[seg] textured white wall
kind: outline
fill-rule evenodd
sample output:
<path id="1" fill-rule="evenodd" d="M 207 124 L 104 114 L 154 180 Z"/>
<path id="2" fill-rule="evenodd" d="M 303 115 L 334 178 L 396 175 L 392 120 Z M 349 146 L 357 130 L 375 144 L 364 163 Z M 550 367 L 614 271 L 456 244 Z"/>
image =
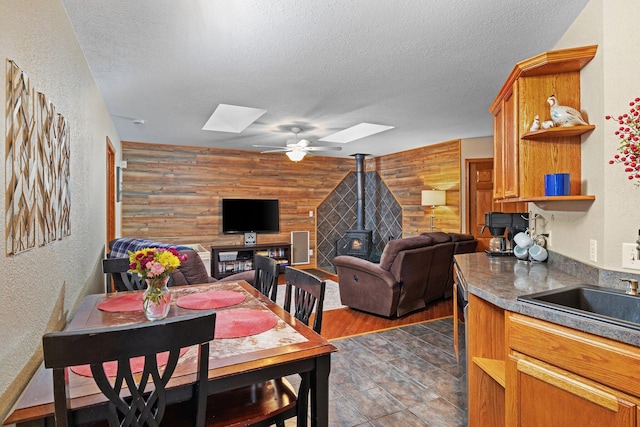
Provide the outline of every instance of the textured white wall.
<path id="1" fill-rule="evenodd" d="M 62 328 L 77 304 L 85 294 L 103 291 L 103 277 L 101 270 L 106 230 L 106 169 L 106 136 L 119 149 L 120 143 L 101 96 L 85 61 L 60 0 L 0 0 L 0 56 L 5 82 L 7 58 L 13 60 L 26 72 L 36 90 L 43 92 L 68 121 L 70 132 L 70 154 L 71 236 L 43 247 L 39 247 L 14 256 L 6 257 L 6 240 L 3 232 L 0 241 L 0 270 L 2 274 L 0 291 L 0 417 L 4 417 L 41 361 L 41 337 L 43 333 Z M 4 108 L 0 125 L 0 149 L 4 166 L 6 124 Z M 2 223 L 6 225 L 5 198 L 6 176 L 0 192 L 0 205 L 2 209 Z M 0 99 L 7 100 L 6 85 L 0 87 Z"/>
<path id="2" fill-rule="evenodd" d="M 640 189 L 631 184 L 619 165 L 612 166 L 607 163 L 614 153 L 618 143 L 614 135 L 617 125 L 604 119 L 606 114 L 617 115 L 628 112 L 630 99 L 640 96 L 640 80 L 637 76 L 640 71 L 640 49 L 632 36 L 635 27 L 640 20 L 640 10 L 637 6 L 637 0 L 591 0 L 557 45 L 556 49 L 595 44 L 599 45 L 596 57 L 581 72 L 581 109 L 587 113 L 589 122 L 596 125 L 596 129 L 582 139 L 582 168 L 583 194 L 596 195 L 596 201 L 587 210 L 565 211 L 542 211 L 530 203 L 532 210 L 543 215 L 549 221 L 546 229 L 552 231 L 552 249 L 567 256 L 602 268 L 623 271 L 621 264 L 621 243 L 635 241 L 640 224 Z M 590 262 L 589 243 L 592 238 L 598 241 L 597 262 Z"/>

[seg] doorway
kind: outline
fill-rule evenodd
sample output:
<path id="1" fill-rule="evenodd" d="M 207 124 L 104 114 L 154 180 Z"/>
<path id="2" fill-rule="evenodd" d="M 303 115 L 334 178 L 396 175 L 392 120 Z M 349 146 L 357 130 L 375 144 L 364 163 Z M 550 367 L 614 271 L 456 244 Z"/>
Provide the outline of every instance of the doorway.
<path id="1" fill-rule="evenodd" d="M 467 216 L 466 220 L 468 233 L 473 235 L 478 241 L 477 251 L 484 251 L 488 249 L 491 236 L 487 229 L 481 234 L 482 228 L 485 222 L 484 217 L 485 212 L 498 211 L 501 205 L 493 202 L 493 158 L 480 158 L 478 159 L 466 159 L 466 165 L 467 187 Z"/>
<path id="2" fill-rule="evenodd" d="M 494 177 L 493 170 L 493 158 L 480 158 L 478 159 L 467 159 L 465 164 L 467 176 L 467 181 L 466 185 L 467 189 L 467 233 L 472 234 L 478 241 L 478 245 L 476 251 L 484 251 L 489 249 L 489 242 L 492 237 L 487 229 L 481 234 L 482 227 L 485 223 L 484 212 L 523 212 L 527 211 L 527 202 L 495 202 L 493 196 Z"/>

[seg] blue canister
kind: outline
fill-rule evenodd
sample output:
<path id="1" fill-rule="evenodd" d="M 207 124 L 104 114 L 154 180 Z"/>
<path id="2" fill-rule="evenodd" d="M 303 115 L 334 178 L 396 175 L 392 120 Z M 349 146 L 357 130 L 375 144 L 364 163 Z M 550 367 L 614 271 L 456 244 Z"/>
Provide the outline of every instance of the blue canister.
<path id="1" fill-rule="evenodd" d="M 565 196 L 570 195 L 570 173 L 557 173 L 555 174 L 545 174 L 545 196 Z"/>

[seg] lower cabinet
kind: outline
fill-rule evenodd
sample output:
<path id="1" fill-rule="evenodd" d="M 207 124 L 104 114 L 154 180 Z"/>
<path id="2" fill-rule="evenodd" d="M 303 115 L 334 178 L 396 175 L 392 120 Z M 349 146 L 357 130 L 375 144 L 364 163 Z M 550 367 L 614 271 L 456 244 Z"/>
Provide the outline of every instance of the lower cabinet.
<path id="1" fill-rule="evenodd" d="M 477 297 L 469 297 L 468 340 L 469 426 L 521 426 L 525 427 L 606 426 L 619 426 L 640 427 L 640 350 L 636 347 L 501 309 Z"/>

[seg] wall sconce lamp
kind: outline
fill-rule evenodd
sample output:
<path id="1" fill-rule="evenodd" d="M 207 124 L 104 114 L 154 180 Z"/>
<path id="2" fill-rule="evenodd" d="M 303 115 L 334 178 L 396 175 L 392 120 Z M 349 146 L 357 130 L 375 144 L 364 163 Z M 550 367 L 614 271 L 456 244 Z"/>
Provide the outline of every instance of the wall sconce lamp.
<path id="1" fill-rule="evenodd" d="M 422 190 L 421 197 L 421 206 L 431 206 L 432 212 L 430 219 L 430 227 L 432 233 L 434 230 L 434 214 L 436 206 L 446 205 L 446 191 L 442 190 L 432 190 Z"/>

